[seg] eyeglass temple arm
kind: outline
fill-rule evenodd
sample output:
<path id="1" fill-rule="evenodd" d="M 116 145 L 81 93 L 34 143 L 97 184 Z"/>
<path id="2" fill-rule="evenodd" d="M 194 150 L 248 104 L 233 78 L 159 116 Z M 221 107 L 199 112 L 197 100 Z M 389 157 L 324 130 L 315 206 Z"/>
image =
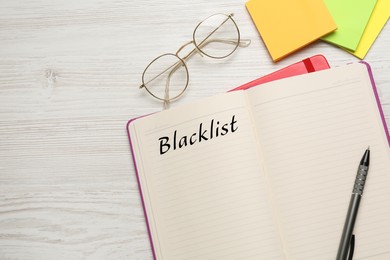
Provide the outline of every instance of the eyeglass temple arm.
<path id="1" fill-rule="evenodd" d="M 179 65 L 181 65 L 181 61 L 177 61 L 177 62 L 170 66 L 166 69 L 151 79 L 145 83 L 140 85 L 139 87 L 140 89 L 145 87 L 145 84 L 147 84 L 151 82 L 169 70 L 170 70 L 175 67 Z"/>
<path id="2" fill-rule="evenodd" d="M 237 40 L 233 39 L 229 40 L 219 39 L 213 39 L 211 40 L 210 40 L 201 45 L 200 47 L 202 47 L 212 42 L 219 42 L 229 44 L 237 44 Z M 250 39 L 240 39 L 239 43 L 238 41 L 238 46 L 241 47 L 248 47 L 250 45 L 251 41 Z"/>
<path id="3" fill-rule="evenodd" d="M 233 45 L 237 44 L 237 40 L 233 39 L 229 40 L 219 39 L 212 39 L 210 40 L 204 41 L 203 43 L 198 46 L 198 48 L 195 48 L 189 52 L 186 56 L 181 59 L 186 60 L 190 57 L 193 56 L 196 52 L 200 54 L 203 58 L 203 55 L 199 49 L 197 49 L 205 46 L 210 43 L 217 42 L 228 44 L 233 44 Z M 247 47 L 250 45 L 251 41 L 250 39 L 240 39 L 239 43 L 238 41 L 238 46 L 241 47 Z M 177 56 L 181 50 L 188 45 L 194 42 L 192 41 L 188 43 L 179 48 L 179 49 L 176 53 Z"/>
<path id="4" fill-rule="evenodd" d="M 164 109 L 170 108 L 169 107 L 170 101 L 169 92 L 169 88 L 171 76 L 179 69 L 182 65 L 178 62 L 172 69 L 169 73 L 166 81 L 164 93 Z"/>

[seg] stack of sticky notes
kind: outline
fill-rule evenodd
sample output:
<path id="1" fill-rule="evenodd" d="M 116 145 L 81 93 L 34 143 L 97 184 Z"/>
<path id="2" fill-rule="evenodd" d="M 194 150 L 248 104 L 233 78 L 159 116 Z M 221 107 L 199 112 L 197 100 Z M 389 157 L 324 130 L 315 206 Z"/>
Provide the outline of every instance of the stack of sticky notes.
<path id="1" fill-rule="evenodd" d="M 273 60 L 276 61 L 320 38 L 324 41 L 334 44 L 345 49 L 361 59 L 366 54 L 388 19 L 390 11 L 390 0 L 271 0 L 250 0 L 245 4 Z"/>

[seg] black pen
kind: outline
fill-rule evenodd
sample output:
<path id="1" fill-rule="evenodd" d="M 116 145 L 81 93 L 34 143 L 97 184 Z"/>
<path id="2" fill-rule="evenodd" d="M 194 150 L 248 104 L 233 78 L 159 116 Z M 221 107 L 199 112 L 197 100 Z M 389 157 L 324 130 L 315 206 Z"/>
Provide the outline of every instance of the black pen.
<path id="1" fill-rule="evenodd" d="M 369 146 L 363 156 L 361 160 L 358 168 L 349 206 L 344 226 L 341 238 L 337 255 L 336 260 L 345 260 L 347 257 L 349 247 L 352 236 L 354 226 L 357 215 L 360 202 L 363 193 L 364 187 L 368 172 L 370 155 L 370 151 Z"/>

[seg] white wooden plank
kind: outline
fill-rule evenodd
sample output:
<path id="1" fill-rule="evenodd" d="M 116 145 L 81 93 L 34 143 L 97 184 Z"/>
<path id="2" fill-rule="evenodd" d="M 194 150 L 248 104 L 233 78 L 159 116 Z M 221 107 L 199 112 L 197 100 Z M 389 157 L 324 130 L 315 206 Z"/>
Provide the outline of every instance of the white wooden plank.
<path id="1" fill-rule="evenodd" d="M 0 259 L 152 259 L 125 128 L 128 119 L 163 109 L 162 105 L 138 89 L 143 69 L 154 57 L 166 52 L 175 52 L 180 45 L 191 40 L 193 29 L 200 20 L 216 12 L 234 13 L 243 38 L 253 39 L 249 48 L 240 49 L 227 60 L 215 61 L 197 56 L 189 61 L 190 85 L 184 97 L 172 106 L 225 91 L 312 55 L 324 53 L 333 67 L 358 60 L 334 46 L 319 41 L 276 63 L 272 62 L 244 6 L 245 1 L 218 1 L 196 0 L 192 2 L 175 0 L 129 1 L 67 1 L 61 0 L 49 1 L 37 0 L 19 1 L 3 0 L 0 4 L 0 237 Z M 390 39 L 389 25 L 386 26 L 365 59 L 371 64 L 378 87 L 386 118 L 390 123 L 390 57 L 389 53 Z"/>

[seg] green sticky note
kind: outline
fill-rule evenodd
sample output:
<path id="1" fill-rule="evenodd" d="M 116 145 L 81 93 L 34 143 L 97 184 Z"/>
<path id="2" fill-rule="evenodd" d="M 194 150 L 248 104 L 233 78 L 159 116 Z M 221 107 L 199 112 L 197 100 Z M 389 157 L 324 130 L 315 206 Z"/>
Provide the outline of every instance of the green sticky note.
<path id="1" fill-rule="evenodd" d="M 345 48 L 350 50 L 355 51 L 357 47 L 377 1 L 378 0 L 324 0 L 325 3 L 337 26 L 337 30 L 321 38 L 322 40 Z"/>

